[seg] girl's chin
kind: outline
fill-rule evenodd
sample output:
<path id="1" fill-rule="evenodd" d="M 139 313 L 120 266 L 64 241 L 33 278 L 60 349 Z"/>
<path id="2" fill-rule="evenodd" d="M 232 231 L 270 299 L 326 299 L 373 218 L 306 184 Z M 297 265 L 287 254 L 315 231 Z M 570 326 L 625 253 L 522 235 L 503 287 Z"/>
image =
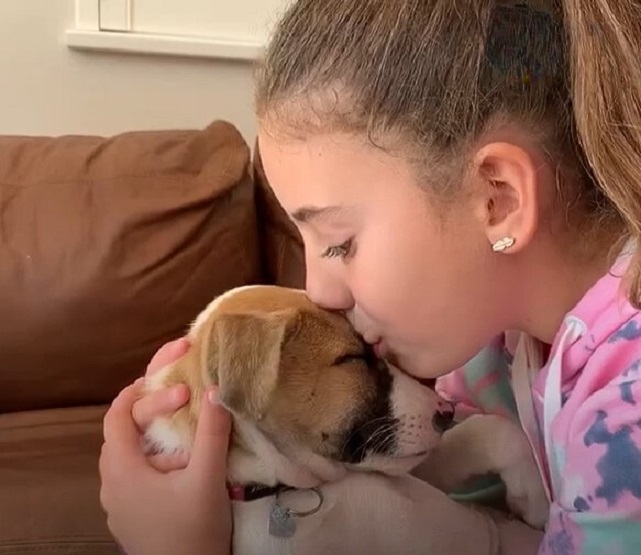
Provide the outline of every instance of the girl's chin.
<path id="1" fill-rule="evenodd" d="M 425 369 L 419 365 L 413 364 L 411 360 L 404 360 L 391 352 L 387 352 L 384 358 L 387 362 L 413 378 L 420 383 L 432 389 L 434 389 L 437 377 L 427 376 L 426 375 Z"/>
<path id="2" fill-rule="evenodd" d="M 384 359 L 387 363 L 391 365 L 405 373 L 413 377 L 417 377 L 413 373 L 411 364 L 407 364 L 408 361 L 401 361 L 398 356 L 394 353 L 390 351 L 386 351 L 383 356 L 379 357 Z"/>

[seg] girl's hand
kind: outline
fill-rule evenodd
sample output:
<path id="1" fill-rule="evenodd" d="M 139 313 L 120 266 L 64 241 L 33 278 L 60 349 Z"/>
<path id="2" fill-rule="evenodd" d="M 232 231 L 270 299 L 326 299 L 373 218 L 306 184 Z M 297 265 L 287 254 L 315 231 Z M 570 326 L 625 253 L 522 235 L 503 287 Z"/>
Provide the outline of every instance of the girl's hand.
<path id="1" fill-rule="evenodd" d="M 109 529 L 128 555 L 228 555 L 231 551 L 231 508 L 226 485 L 226 463 L 231 422 L 229 415 L 216 401 L 216 391 L 209 390 L 203 402 L 191 458 L 183 469 L 165 472 L 151 466 L 142 449 L 140 432 L 131 415 L 140 394 L 139 381 L 124 389 L 114 401 L 104 419 L 104 442 L 100 459 L 100 472 L 102 483 L 100 499 L 107 516 Z"/>

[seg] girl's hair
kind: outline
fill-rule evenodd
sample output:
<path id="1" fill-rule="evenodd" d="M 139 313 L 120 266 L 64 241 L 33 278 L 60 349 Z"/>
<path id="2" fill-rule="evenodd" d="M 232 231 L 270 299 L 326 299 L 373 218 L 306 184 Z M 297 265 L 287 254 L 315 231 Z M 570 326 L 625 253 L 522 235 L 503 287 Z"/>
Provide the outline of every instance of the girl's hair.
<path id="1" fill-rule="evenodd" d="M 558 183 L 563 209 L 580 229 L 585 241 L 631 237 L 641 240 L 641 122 L 641 6 L 630 0 L 372 0 L 298 0 L 287 10 L 277 26 L 258 74 L 255 105 L 259 119 L 276 122 L 276 128 L 295 138 L 315 133 L 337 131 L 364 135 L 387 149 L 401 149 L 435 191 L 444 195 L 457 185 L 471 146 L 493 126 L 515 123 L 529 130 L 558 169 Z M 638 252 L 629 274 L 630 300 L 638 306 L 641 294 L 641 256 Z"/>

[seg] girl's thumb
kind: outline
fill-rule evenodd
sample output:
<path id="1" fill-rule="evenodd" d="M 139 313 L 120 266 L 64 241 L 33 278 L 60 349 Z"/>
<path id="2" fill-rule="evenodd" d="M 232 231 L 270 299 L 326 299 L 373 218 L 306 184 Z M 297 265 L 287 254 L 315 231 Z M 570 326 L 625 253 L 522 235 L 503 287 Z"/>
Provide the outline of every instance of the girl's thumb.
<path id="1" fill-rule="evenodd" d="M 226 480 L 227 457 L 231 427 L 231 414 L 218 402 L 218 392 L 216 388 L 211 388 L 206 392 L 201 404 L 201 408 L 191 456 L 188 468 L 199 474 L 204 473 L 216 479 Z"/>

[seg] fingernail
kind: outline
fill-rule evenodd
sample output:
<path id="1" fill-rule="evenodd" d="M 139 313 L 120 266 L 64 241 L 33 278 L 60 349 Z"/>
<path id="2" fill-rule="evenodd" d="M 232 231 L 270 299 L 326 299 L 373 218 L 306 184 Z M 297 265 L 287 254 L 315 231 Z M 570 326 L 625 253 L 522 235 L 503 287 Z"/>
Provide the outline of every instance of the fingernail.
<path id="1" fill-rule="evenodd" d="M 184 384 L 179 384 L 172 387 L 172 397 L 175 402 L 184 402 L 187 398 L 189 394 L 188 387 Z"/>
<path id="2" fill-rule="evenodd" d="M 171 341 L 162 345 L 159 351 L 165 353 L 173 358 L 177 358 L 188 352 L 189 344 L 186 338 L 180 338 Z"/>
<path id="3" fill-rule="evenodd" d="M 207 398 L 209 403 L 214 406 L 220 406 L 220 401 L 219 392 L 218 388 L 211 388 L 207 393 Z"/>
<path id="4" fill-rule="evenodd" d="M 190 342 L 189 341 L 186 337 L 183 337 L 176 340 L 175 345 L 176 349 L 181 351 L 184 350 L 188 350 L 190 346 Z"/>

